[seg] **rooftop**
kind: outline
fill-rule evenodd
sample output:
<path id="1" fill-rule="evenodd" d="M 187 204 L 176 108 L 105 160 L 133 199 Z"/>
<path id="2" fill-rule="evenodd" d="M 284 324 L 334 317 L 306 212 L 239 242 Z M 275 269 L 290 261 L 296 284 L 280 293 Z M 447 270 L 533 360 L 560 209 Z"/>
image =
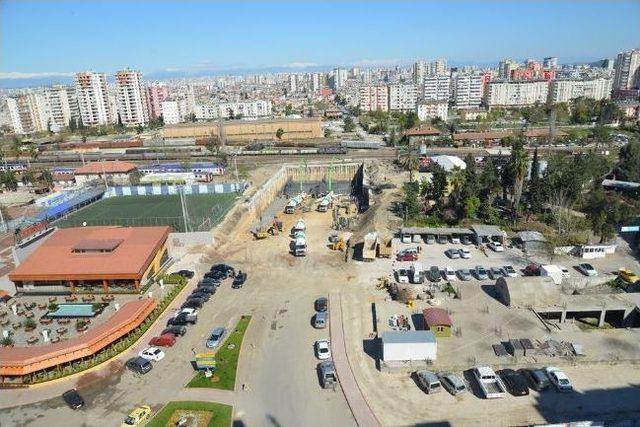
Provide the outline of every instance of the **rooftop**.
<path id="1" fill-rule="evenodd" d="M 92 162 L 85 165 L 81 167 L 76 169 L 74 173 L 77 175 L 97 174 L 106 173 L 127 173 L 132 171 L 136 169 L 136 165 L 132 163 L 120 161 L 101 161 L 99 162 Z"/>
<path id="2" fill-rule="evenodd" d="M 387 344 L 392 343 L 392 344 L 413 343 L 436 343 L 435 335 L 430 331 L 414 331 L 386 331 L 382 333 L 382 342 Z"/>
<path id="3" fill-rule="evenodd" d="M 427 326 L 443 325 L 448 326 L 452 326 L 452 321 L 450 317 L 448 312 L 444 309 L 435 307 L 431 307 L 423 310 L 423 315 Z"/>
<path id="4" fill-rule="evenodd" d="M 49 280 L 90 280 L 113 279 L 140 279 L 157 251 L 166 240 L 171 227 L 165 226 L 143 227 L 125 227 L 91 226 L 85 227 L 60 229 L 55 232 L 22 263 L 9 274 L 9 278 L 14 281 Z"/>

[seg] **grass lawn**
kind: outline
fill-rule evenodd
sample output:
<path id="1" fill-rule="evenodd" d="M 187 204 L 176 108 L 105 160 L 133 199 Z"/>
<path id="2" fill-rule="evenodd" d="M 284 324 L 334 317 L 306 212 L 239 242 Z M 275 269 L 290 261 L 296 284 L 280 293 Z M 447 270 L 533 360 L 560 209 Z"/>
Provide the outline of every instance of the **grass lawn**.
<path id="1" fill-rule="evenodd" d="M 213 388 L 231 390 L 235 390 L 235 382 L 238 360 L 244 335 L 252 317 L 250 316 L 242 316 L 234 330 L 228 337 L 224 343 L 216 353 L 216 369 L 214 375 L 210 378 L 205 377 L 203 373 L 197 373 L 191 381 L 187 385 L 187 387 L 198 387 Z M 231 343 L 233 348 L 228 348 Z"/>
<path id="2" fill-rule="evenodd" d="M 85 222 L 89 225 L 114 225 L 133 226 L 156 225 L 169 225 L 179 231 L 183 231 L 184 225 L 179 195 L 158 195 L 156 196 L 131 196 L 113 197 L 101 200 L 78 211 L 61 220 L 56 224 L 62 227 L 69 227 L 80 226 Z M 186 202 L 192 229 L 196 232 L 199 225 L 208 218 L 205 228 L 209 229 L 218 223 L 232 206 L 237 195 L 230 192 L 230 194 L 208 194 L 186 195 Z"/>
<path id="3" fill-rule="evenodd" d="M 176 410 L 199 411 L 210 411 L 212 415 L 207 427 L 230 427 L 232 419 L 232 407 L 227 405 L 217 403 L 190 401 L 174 401 L 166 404 L 148 423 L 146 427 L 166 427 L 171 419 L 172 415 Z"/>

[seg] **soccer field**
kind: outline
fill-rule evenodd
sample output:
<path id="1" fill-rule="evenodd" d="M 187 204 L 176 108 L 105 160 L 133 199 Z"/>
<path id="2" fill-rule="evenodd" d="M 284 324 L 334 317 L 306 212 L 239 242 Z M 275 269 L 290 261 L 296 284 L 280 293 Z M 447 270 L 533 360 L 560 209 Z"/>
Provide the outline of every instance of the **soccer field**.
<path id="1" fill-rule="evenodd" d="M 155 225 L 170 225 L 177 231 L 184 231 L 184 222 L 179 195 L 159 195 L 155 196 L 131 196 L 113 197 L 101 200 L 67 216 L 56 223 L 61 227 L 74 227 L 84 225 L 115 225 L 132 226 Z M 189 219 L 190 231 L 204 231 L 209 229 L 219 222 L 234 203 L 237 194 L 201 194 L 185 196 Z"/>

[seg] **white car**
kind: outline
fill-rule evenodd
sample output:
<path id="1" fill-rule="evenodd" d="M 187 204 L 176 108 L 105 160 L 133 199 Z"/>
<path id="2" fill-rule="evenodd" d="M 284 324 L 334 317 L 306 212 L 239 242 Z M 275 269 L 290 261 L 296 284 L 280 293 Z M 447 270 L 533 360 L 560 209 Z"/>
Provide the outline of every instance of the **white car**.
<path id="1" fill-rule="evenodd" d="M 453 281 L 457 280 L 456 271 L 453 269 L 449 267 L 446 267 L 443 271 L 443 273 L 445 280 L 449 281 Z"/>
<path id="2" fill-rule="evenodd" d="M 452 234 L 450 239 L 452 244 L 460 244 L 460 237 L 456 234 Z"/>
<path id="3" fill-rule="evenodd" d="M 471 253 L 468 249 L 464 248 L 462 248 L 458 250 L 459 253 L 461 258 L 466 259 L 470 259 L 471 257 Z"/>
<path id="4" fill-rule="evenodd" d="M 504 251 L 504 247 L 500 242 L 494 241 L 490 241 L 488 245 L 493 251 L 498 252 L 502 252 Z"/>
<path id="5" fill-rule="evenodd" d="M 403 234 L 401 237 L 402 244 L 403 243 L 412 243 L 412 236 L 409 234 Z"/>
<path id="6" fill-rule="evenodd" d="M 558 266 L 562 272 L 562 277 L 565 278 L 570 278 L 570 272 L 568 268 L 566 266 L 558 265 Z"/>
<path id="7" fill-rule="evenodd" d="M 176 313 L 174 317 L 178 315 L 178 314 L 185 313 L 188 315 L 193 316 L 197 316 L 198 314 L 198 309 L 192 308 L 184 308 L 177 312 Z"/>
<path id="8" fill-rule="evenodd" d="M 598 272 L 597 271 L 591 264 L 586 263 L 582 263 L 577 266 L 577 268 L 580 272 L 586 276 L 589 276 L 593 277 L 598 276 Z"/>
<path id="9" fill-rule="evenodd" d="M 518 277 L 518 275 L 516 271 L 513 266 L 509 265 L 507 265 L 502 267 L 502 272 L 505 277 Z"/>
<path id="10" fill-rule="evenodd" d="M 315 341 L 315 353 L 317 358 L 321 360 L 325 360 L 331 358 L 330 341 L 325 339 Z"/>
<path id="11" fill-rule="evenodd" d="M 550 380 L 560 392 L 569 392 L 573 390 L 572 384 L 566 374 L 556 367 L 547 367 L 545 370 Z"/>
<path id="12" fill-rule="evenodd" d="M 398 269 L 400 270 L 396 270 L 396 274 L 398 283 L 409 283 L 409 274 L 408 270 L 404 269 Z"/>
<path id="13" fill-rule="evenodd" d="M 149 347 L 139 352 L 139 357 L 141 357 L 147 360 L 153 361 L 157 361 L 156 362 L 161 360 L 165 357 L 165 353 L 160 349 L 156 347 Z"/>

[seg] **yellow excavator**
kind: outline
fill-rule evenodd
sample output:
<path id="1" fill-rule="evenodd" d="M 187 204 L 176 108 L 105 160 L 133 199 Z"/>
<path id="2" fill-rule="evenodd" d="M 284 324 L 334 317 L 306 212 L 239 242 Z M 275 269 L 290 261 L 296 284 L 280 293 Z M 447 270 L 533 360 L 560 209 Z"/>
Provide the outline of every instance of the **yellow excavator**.
<path id="1" fill-rule="evenodd" d="M 283 231 L 283 223 L 279 220 L 277 216 L 276 216 L 269 227 L 260 227 L 256 229 L 253 233 L 256 240 L 260 240 L 265 239 L 271 235 L 276 236 Z"/>

